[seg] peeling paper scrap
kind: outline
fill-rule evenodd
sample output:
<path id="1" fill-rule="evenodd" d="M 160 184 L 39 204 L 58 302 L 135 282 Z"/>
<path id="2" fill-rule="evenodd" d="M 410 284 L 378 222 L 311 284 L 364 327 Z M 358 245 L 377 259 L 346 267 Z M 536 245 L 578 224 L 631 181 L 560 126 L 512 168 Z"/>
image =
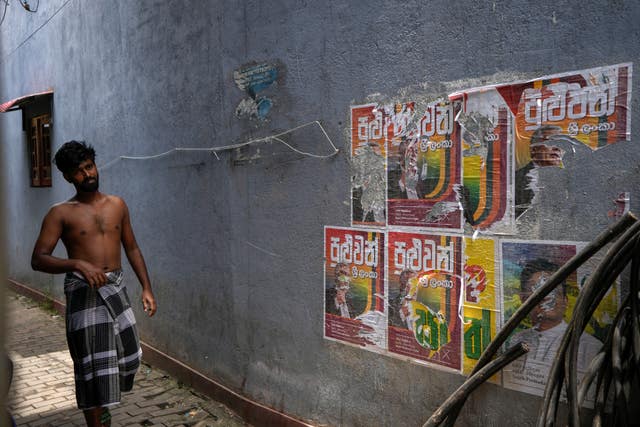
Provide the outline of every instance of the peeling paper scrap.
<path id="1" fill-rule="evenodd" d="M 616 207 L 608 212 L 608 218 L 619 218 L 623 216 L 630 211 L 630 192 L 621 192 L 618 196 L 613 202 Z"/>
<path id="2" fill-rule="evenodd" d="M 276 65 L 265 63 L 244 66 L 234 71 L 233 75 L 235 84 L 238 88 L 246 93 L 250 97 L 241 100 L 236 108 L 235 113 L 236 117 L 254 119 L 265 120 L 274 103 L 271 99 L 265 96 L 258 96 L 258 93 L 263 91 L 275 84 L 278 77 L 278 69 Z"/>
<path id="3" fill-rule="evenodd" d="M 265 63 L 246 66 L 234 71 L 233 76 L 237 87 L 241 90 L 246 91 L 249 95 L 254 96 L 259 92 L 264 90 L 273 84 L 276 80 L 278 76 L 278 71 L 276 66 Z"/>
<path id="4" fill-rule="evenodd" d="M 374 104 L 351 106 L 351 187 L 352 225 L 377 226 L 386 226 L 386 208 L 385 204 L 386 178 L 385 170 L 386 142 L 386 134 L 389 128 L 389 120 L 383 109 Z"/>

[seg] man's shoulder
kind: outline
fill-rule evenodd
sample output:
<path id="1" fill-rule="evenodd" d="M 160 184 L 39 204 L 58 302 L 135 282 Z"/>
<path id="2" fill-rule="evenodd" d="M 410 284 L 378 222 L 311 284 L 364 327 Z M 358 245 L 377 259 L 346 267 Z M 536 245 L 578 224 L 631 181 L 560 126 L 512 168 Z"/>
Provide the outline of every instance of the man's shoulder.
<path id="1" fill-rule="evenodd" d="M 59 215 L 63 215 L 71 211 L 76 208 L 82 208 L 83 205 L 88 206 L 86 203 L 81 203 L 74 197 L 67 200 L 59 202 L 51 206 L 48 214 Z M 107 194 L 103 194 L 104 198 L 103 201 L 111 205 L 114 205 L 120 208 L 126 207 L 124 200 L 120 197 L 115 195 Z"/>
<path id="2" fill-rule="evenodd" d="M 538 331 L 532 328 L 527 328 L 512 334 L 509 338 L 509 345 L 513 345 L 521 342 L 525 342 L 531 344 L 537 342 L 539 333 Z"/>
<path id="3" fill-rule="evenodd" d="M 105 197 L 108 202 L 113 203 L 124 206 L 125 204 L 124 200 L 120 197 L 116 195 L 110 194 L 104 194 Z"/>
<path id="4" fill-rule="evenodd" d="M 603 343 L 597 338 L 585 331 L 581 336 L 580 339 L 580 345 L 583 346 L 588 346 L 593 347 L 598 349 L 603 346 Z"/>
<path id="5" fill-rule="evenodd" d="M 60 214 L 65 212 L 74 207 L 77 203 L 77 202 L 76 200 L 75 202 L 73 198 L 67 200 L 56 203 L 51 206 L 49 210 L 49 213 Z"/>

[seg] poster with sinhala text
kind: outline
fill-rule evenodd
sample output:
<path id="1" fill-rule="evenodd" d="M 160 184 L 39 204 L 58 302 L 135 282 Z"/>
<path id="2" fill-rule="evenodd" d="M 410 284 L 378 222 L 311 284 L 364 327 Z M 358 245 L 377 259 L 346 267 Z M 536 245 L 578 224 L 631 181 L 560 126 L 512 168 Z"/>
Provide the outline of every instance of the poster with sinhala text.
<path id="1" fill-rule="evenodd" d="M 491 87 L 452 95 L 452 99 L 462 99 L 463 107 L 457 121 L 461 129 L 463 153 L 463 186 L 460 199 L 464 210 L 465 221 L 474 229 L 479 229 L 491 232 L 506 232 L 510 233 L 514 231 L 513 211 L 513 199 L 511 190 L 512 138 L 512 127 L 513 119 L 508 108 L 495 89 Z"/>
<path id="2" fill-rule="evenodd" d="M 515 118 L 515 176 L 516 214 L 520 215 L 533 203 L 536 196 L 538 170 L 543 167 L 564 168 L 566 162 L 570 160 L 573 152 L 596 150 L 618 142 L 630 140 L 631 64 L 619 64 L 548 76 L 521 84 L 504 85 L 498 89 L 505 98 L 511 100 L 510 106 Z"/>
<path id="3" fill-rule="evenodd" d="M 388 276 L 389 306 L 388 349 L 390 353 L 432 363 L 436 365 L 459 370 L 461 357 L 460 352 L 461 344 L 460 340 L 461 326 L 459 315 L 459 304 L 461 284 L 461 250 L 462 238 L 458 236 L 418 233 L 406 233 L 389 231 L 388 236 Z"/>
<path id="4" fill-rule="evenodd" d="M 424 111 L 420 111 L 413 130 L 389 140 L 387 158 L 388 176 L 387 199 L 388 225 L 393 226 L 428 228 L 434 230 L 457 231 L 462 229 L 462 214 L 458 200 L 458 193 L 461 182 L 461 153 L 460 132 L 455 120 L 461 103 L 440 100 L 428 104 Z"/>
<path id="5" fill-rule="evenodd" d="M 539 395 L 543 394 L 549 370 L 556 356 L 558 348 L 571 318 L 576 301 L 581 288 L 597 265 L 597 261 L 593 260 L 579 268 L 577 272 L 571 275 L 535 307 L 528 318 L 523 321 L 507 342 L 508 346 L 521 341 L 528 342 L 530 351 L 503 370 L 503 385 L 509 388 Z M 502 240 L 501 245 L 501 259 L 502 279 L 504 288 L 503 311 L 505 322 L 530 295 L 550 278 L 552 274 L 556 271 L 582 248 L 585 243 L 566 242 Z M 580 351 L 578 357 L 578 374 L 580 379 L 595 355 L 599 352 L 617 310 L 617 293 L 614 287 L 607 295 L 594 314 L 586 330 L 580 338 Z"/>
<path id="6" fill-rule="evenodd" d="M 385 234 L 378 230 L 373 230 L 333 227 L 325 227 L 325 309 L 324 334 L 325 338 L 352 344 L 376 351 L 384 350 L 386 346 L 386 325 L 387 321 L 384 304 L 385 296 L 384 276 L 385 262 L 384 256 Z"/>
<path id="7" fill-rule="evenodd" d="M 352 225 L 377 226 L 386 226 L 386 164 L 387 146 L 405 138 L 410 131 L 410 125 L 414 110 L 413 103 L 384 105 L 370 104 L 351 107 L 351 165 Z"/>
<path id="8" fill-rule="evenodd" d="M 489 343 L 495 336 L 500 320 L 500 295 L 497 283 L 496 257 L 497 245 L 493 239 L 464 237 L 464 278 L 463 313 L 464 317 L 463 332 L 463 374 L 469 375 Z M 494 376 L 494 382 L 499 382 L 500 374 Z"/>
<path id="9" fill-rule="evenodd" d="M 526 212 L 535 203 L 538 190 L 538 169 L 545 167 L 563 168 L 573 152 L 596 150 L 618 142 L 630 140 L 632 63 L 624 63 L 546 76 L 531 80 L 469 89 L 450 95 L 450 99 L 463 99 L 463 111 L 458 120 L 462 129 L 463 147 L 464 192 L 462 196 L 466 220 L 476 228 L 498 231 L 510 231 L 512 215 L 517 218 Z M 513 154 L 497 152 L 513 144 Z"/>

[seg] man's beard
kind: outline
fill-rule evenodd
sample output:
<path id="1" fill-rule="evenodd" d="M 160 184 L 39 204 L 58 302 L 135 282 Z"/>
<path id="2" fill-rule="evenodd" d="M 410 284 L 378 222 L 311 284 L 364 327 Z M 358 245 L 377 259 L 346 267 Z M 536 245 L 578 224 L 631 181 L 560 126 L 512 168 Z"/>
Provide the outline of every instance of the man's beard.
<path id="1" fill-rule="evenodd" d="M 83 192 L 95 192 L 98 190 L 99 184 L 99 179 L 96 175 L 95 179 L 93 178 L 88 178 L 81 182 L 78 186 L 78 190 L 82 191 Z"/>

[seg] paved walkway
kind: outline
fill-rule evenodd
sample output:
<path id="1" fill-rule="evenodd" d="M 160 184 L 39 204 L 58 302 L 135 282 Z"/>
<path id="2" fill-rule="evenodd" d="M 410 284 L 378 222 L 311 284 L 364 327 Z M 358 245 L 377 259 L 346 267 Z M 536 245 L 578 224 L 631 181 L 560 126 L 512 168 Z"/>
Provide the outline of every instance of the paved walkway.
<path id="1" fill-rule="evenodd" d="M 14 376 L 9 397 L 9 409 L 19 426 L 35 427 L 39 426 L 66 427 L 85 425 L 83 414 L 76 407 L 74 390 L 72 361 L 67 350 L 63 318 L 51 311 L 24 297 L 9 293 L 7 299 L 8 313 L 7 350 L 14 363 Z M 131 393 L 123 394 L 122 404 L 111 409 L 113 426 L 151 426 L 238 427 L 247 425 L 226 407 L 181 385 L 164 372 L 143 363 Z"/>

